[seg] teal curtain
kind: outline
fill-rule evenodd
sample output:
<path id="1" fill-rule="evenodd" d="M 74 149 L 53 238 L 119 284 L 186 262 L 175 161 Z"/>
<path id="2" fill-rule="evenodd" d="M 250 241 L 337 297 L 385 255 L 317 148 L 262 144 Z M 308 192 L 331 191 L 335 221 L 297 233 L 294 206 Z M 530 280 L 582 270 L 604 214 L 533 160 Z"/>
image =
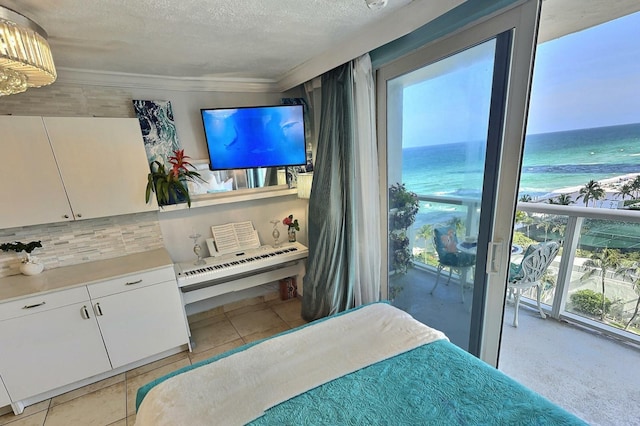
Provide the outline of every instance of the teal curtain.
<path id="1" fill-rule="evenodd" d="M 349 261 L 355 256 L 355 233 L 353 224 L 355 211 L 353 191 L 355 179 L 354 164 L 355 142 L 353 87 L 353 74 L 351 62 L 325 73 L 322 77 L 321 102 L 321 112 L 316 160 L 311 196 L 309 200 L 308 236 L 309 242 L 309 254 L 306 274 L 303 281 L 302 317 L 309 321 L 349 309 L 354 305 L 354 262 Z"/>

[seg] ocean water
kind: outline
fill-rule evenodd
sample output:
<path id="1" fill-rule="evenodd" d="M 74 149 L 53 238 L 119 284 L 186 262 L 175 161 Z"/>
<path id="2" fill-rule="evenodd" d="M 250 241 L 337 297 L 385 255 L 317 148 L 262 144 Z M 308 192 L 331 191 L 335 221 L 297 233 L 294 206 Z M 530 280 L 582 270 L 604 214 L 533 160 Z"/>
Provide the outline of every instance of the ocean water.
<path id="1" fill-rule="evenodd" d="M 640 123 L 625 125 L 531 135 L 526 137 L 519 195 L 527 194 L 534 198 L 543 197 L 551 192 L 562 188 L 583 186 L 589 181 L 607 179 L 631 173 L 640 173 Z M 481 142 L 462 143 L 403 149 L 402 179 L 408 189 L 419 194 L 474 198 L 478 198 L 481 192 L 484 162 L 484 148 Z M 427 223 L 446 223 L 454 217 L 464 219 L 467 207 L 423 202 L 413 227 L 418 228 Z"/>
<path id="2" fill-rule="evenodd" d="M 519 193 L 539 197 L 561 188 L 583 186 L 590 180 L 601 180 L 631 173 L 640 173 L 640 123 L 632 124 L 531 135 L 527 135 L 526 139 Z M 481 191 L 484 162 L 483 147 L 481 142 L 461 143 L 403 149 L 403 166 L 402 173 L 403 181 L 409 190 L 423 194 L 477 197 Z"/>

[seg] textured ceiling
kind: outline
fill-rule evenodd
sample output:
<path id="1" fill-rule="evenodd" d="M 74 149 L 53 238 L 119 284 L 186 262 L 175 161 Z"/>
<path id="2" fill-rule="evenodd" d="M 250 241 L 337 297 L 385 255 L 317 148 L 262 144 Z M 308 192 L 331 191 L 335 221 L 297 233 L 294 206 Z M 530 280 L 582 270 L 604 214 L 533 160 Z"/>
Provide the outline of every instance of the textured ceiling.
<path id="1" fill-rule="evenodd" d="M 295 68 L 329 51 L 344 49 L 347 42 L 362 34 L 386 36 L 385 31 L 376 31 L 385 19 L 404 16 L 401 26 L 396 19 L 393 25 L 400 28 L 423 24 L 435 16 L 411 16 L 413 6 L 439 8 L 438 14 L 444 11 L 442 4 L 454 6 L 461 0 L 389 0 L 387 7 L 380 10 L 369 10 L 363 0 L 62 0 L 0 0 L 0 4 L 21 13 L 38 23 L 48 32 L 56 66 L 60 70 L 85 70 L 93 72 L 201 79 L 245 79 L 257 81 L 276 81 Z M 544 0 L 540 40 L 548 40 L 640 9 L 640 0 Z"/>
<path id="2" fill-rule="evenodd" d="M 629 14 L 640 11 L 640 1 L 636 0 L 544 0 L 542 6 L 541 20 L 538 39 L 539 43 L 553 39 L 591 27 Z"/>
<path id="3" fill-rule="evenodd" d="M 374 23 L 398 9 L 409 4 L 412 0 L 391 0 L 385 9 L 371 11 L 362 0 L 142 0 L 0 0 L 0 4 L 19 12 L 35 21 L 47 31 L 57 67 L 138 74 L 199 78 L 214 77 L 277 79 L 289 70 L 352 37 L 364 26 Z"/>

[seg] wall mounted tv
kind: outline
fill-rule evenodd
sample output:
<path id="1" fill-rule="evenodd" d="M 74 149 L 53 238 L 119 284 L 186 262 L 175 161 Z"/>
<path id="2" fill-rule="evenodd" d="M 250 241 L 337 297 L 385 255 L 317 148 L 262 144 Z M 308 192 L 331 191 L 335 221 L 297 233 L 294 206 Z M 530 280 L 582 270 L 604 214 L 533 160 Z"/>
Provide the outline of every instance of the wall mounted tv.
<path id="1" fill-rule="evenodd" d="M 267 167 L 296 166 L 306 164 L 306 153 L 305 132 L 302 105 L 281 105 L 274 106 L 205 109 L 201 110 L 211 170 L 222 170 Z"/>

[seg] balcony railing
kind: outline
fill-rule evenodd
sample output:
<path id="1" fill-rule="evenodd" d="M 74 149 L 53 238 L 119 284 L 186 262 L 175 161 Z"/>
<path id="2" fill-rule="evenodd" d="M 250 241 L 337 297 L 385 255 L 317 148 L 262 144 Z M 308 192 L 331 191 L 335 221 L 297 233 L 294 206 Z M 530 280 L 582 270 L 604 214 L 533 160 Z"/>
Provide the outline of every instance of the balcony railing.
<path id="1" fill-rule="evenodd" d="M 524 245 L 547 240 L 561 241 L 561 251 L 552 264 L 544 280 L 543 307 L 551 317 L 567 319 L 618 337 L 622 339 L 640 343 L 640 315 L 637 311 L 640 294 L 640 215 L 637 211 L 582 207 L 523 202 L 517 204 L 518 215 L 515 226 L 514 243 Z M 419 195 L 420 207 L 415 225 L 408 231 L 415 262 L 424 267 L 434 266 L 437 262 L 429 232 L 433 227 L 446 224 L 457 225 L 461 235 L 477 235 L 479 199 L 472 199 Z M 524 296 L 530 298 L 529 303 L 535 304 L 535 289 Z M 602 288 L 604 282 L 605 312 L 602 312 Z M 519 261 L 515 256 L 512 261 Z"/>

